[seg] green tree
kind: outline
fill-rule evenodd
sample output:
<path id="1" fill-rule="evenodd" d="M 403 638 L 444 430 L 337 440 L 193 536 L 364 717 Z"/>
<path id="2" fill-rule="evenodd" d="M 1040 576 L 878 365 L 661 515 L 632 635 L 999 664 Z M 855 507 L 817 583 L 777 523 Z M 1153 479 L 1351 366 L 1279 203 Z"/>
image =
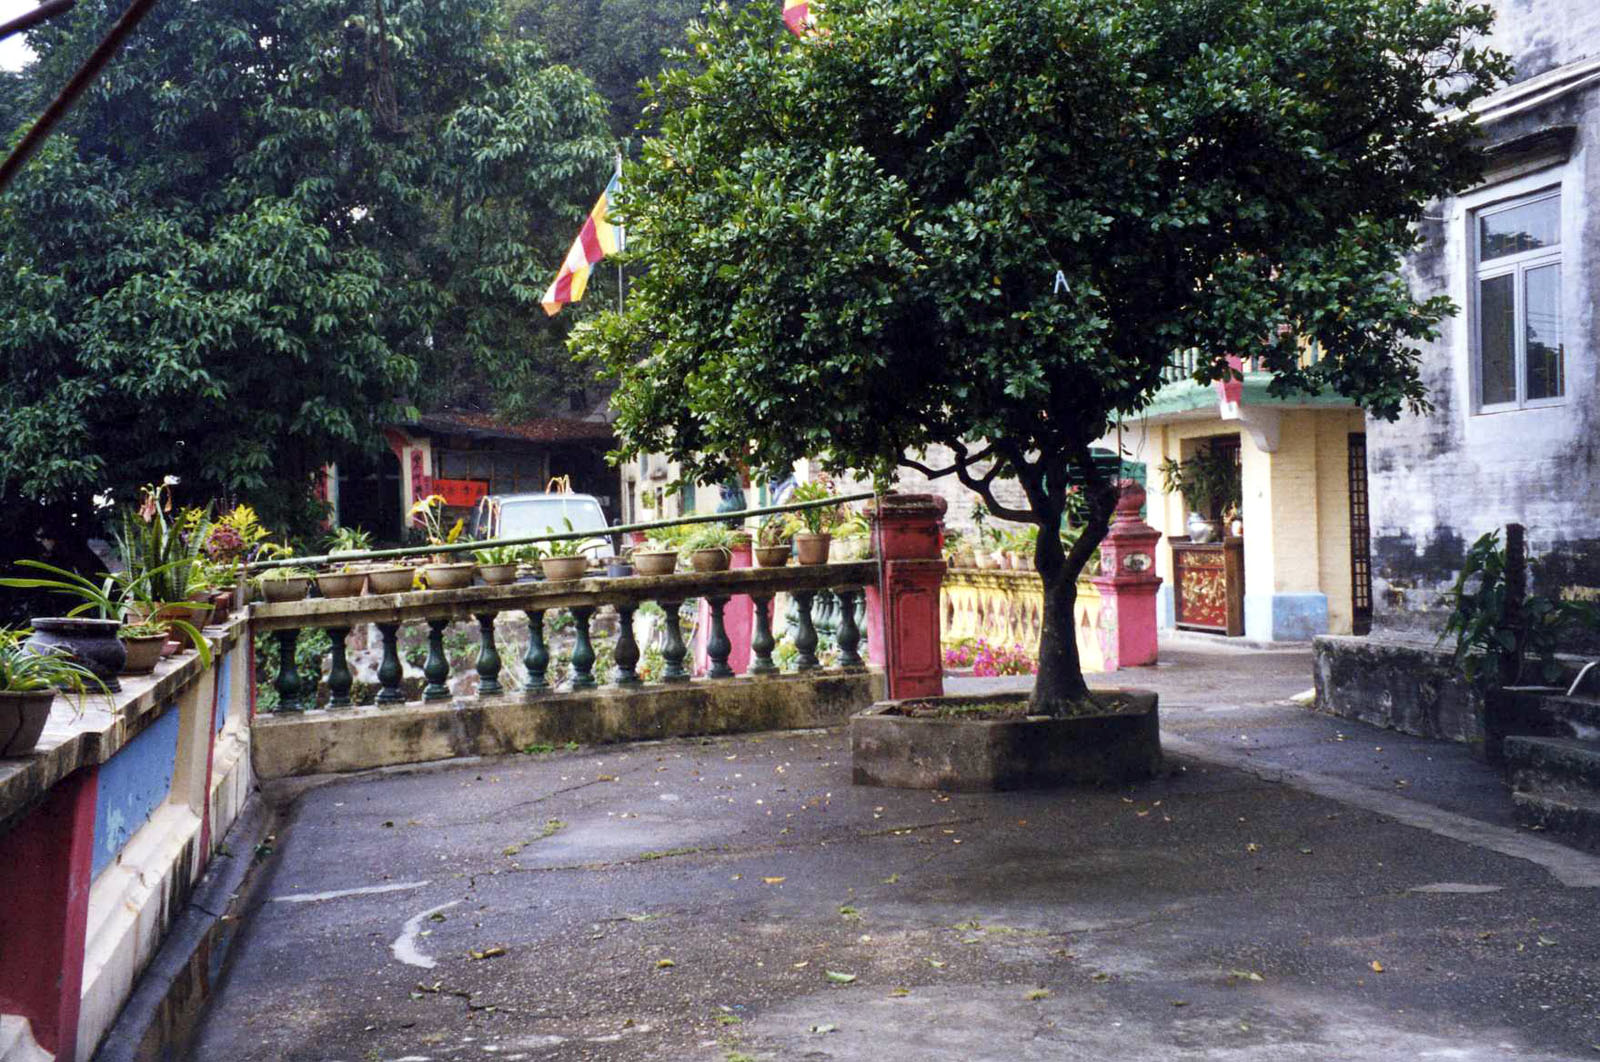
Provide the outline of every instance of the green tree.
<path id="1" fill-rule="evenodd" d="M 1479 164 L 1471 123 L 1458 112 L 1503 77 L 1504 60 L 1468 43 L 1491 22 L 1488 10 L 1459 0 L 838 0 L 824 10 L 824 35 L 796 42 L 766 9 L 714 16 L 655 89 L 663 126 L 625 177 L 623 211 L 637 235 L 629 255 L 637 264 L 628 311 L 582 324 L 573 341 L 621 379 L 613 400 L 627 453 L 662 449 L 700 479 L 717 480 L 735 463 L 777 473 L 801 453 L 887 479 L 897 464 L 960 478 L 999 516 L 1045 527 L 1035 558 L 1047 594 L 1034 703 L 1040 712 L 1068 713 L 1086 694 L 1071 623 L 1077 577 L 1106 530 L 1117 490 L 1089 453 L 1119 412 L 1135 413 L 1152 399 L 1175 352 L 1196 350 L 1200 381 L 1221 377 L 1230 351 L 1261 355 L 1277 390 L 1332 388 L 1384 418 L 1425 404 L 1413 342 L 1432 336 L 1449 302 L 1413 299 L 1397 268 L 1425 203 L 1472 180 Z M 1073 479 L 1084 484 L 1086 529 L 1068 552 L 1054 535 Z M 990 488 L 999 475 L 1019 481 L 1027 507 L 1003 505 Z M 937 443 L 955 452 L 953 465 L 929 469 L 918 456 Z M 1298 364 L 1306 342 L 1321 345 L 1322 361 Z"/>
<path id="2" fill-rule="evenodd" d="M 581 74 L 545 63 L 534 45 L 511 38 L 493 0 L 217 0 L 211 3 L 159 5 L 53 139 L 0 200 L 0 495 L 67 505 L 110 486 L 126 499 L 134 485 L 177 471 L 187 491 L 247 496 L 279 526 L 302 512 L 310 475 L 320 463 L 378 445 L 379 429 L 410 401 L 422 401 L 463 379 L 537 378 L 529 363 L 568 360 L 537 303 L 611 162 L 602 102 Z M 123 6 L 106 0 L 86 0 L 29 37 L 40 58 L 21 77 L 27 113 L 36 115 Z"/>

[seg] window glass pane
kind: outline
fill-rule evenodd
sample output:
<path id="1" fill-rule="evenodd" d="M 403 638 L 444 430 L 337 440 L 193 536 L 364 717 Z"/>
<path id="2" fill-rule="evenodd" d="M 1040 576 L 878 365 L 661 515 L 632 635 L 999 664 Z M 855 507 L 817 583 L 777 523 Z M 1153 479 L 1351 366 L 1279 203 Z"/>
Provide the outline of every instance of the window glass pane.
<path id="1" fill-rule="evenodd" d="M 1483 406 L 1516 401 L 1515 352 L 1514 275 L 1507 275 L 1480 281 L 1479 300 L 1480 333 L 1479 340 L 1481 400 Z"/>
<path id="2" fill-rule="evenodd" d="M 1480 236 L 1479 261 L 1486 261 L 1494 258 L 1559 244 L 1559 196 L 1551 197 L 1491 213 L 1482 214 L 1479 218 Z"/>
<path id="3" fill-rule="evenodd" d="M 1527 364 L 1527 398 L 1532 399 L 1558 397 L 1563 394 L 1563 363 L 1559 299 L 1560 268 L 1557 264 L 1527 270 L 1525 274 L 1525 333 Z"/>

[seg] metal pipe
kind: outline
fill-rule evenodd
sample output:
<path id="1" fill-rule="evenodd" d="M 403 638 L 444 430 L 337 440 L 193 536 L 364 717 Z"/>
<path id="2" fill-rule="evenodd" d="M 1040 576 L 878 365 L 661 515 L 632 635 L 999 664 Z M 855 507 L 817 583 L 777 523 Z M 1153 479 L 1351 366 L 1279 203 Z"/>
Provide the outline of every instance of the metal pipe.
<path id="1" fill-rule="evenodd" d="M 335 560 L 343 563 L 444 553 L 458 553 L 502 546 L 596 538 L 625 533 L 680 526 L 685 524 L 717 522 L 831 506 L 875 498 L 874 492 L 866 491 L 817 500 L 720 513 L 696 514 L 677 518 L 608 527 L 600 530 L 564 532 L 508 539 L 477 540 L 436 545 L 432 544 L 375 551 L 351 552 L 309 557 L 293 557 L 246 564 L 246 573 L 285 567 L 313 566 Z"/>
<path id="2" fill-rule="evenodd" d="M 0 25 L 0 41 L 16 34 L 25 32 L 33 27 L 70 10 L 75 6 L 77 0 L 47 0 L 33 10 L 14 19 Z"/>
<path id="3" fill-rule="evenodd" d="M 56 125 L 114 56 L 126 38 L 157 0 L 131 0 L 128 7 L 87 59 L 0 166 L 0 191 L 3 191 L 22 166 L 38 149 Z"/>

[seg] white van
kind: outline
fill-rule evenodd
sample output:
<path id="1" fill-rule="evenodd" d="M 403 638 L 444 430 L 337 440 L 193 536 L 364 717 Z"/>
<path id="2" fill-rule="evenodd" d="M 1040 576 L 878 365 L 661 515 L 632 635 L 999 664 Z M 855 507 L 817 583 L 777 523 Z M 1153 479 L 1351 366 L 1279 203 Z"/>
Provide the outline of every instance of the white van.
<path id="1" fill-rule="evenodd" d="M 479 501 L 468 523 L 467 534 L 472 539 L 518 539 L 549 533 L 563 533 L 569 520 L 574 531 L 591 532 L 602 545 L 585 550 L 592 557 L 602 560 L 614 556 L 614 551 L 605 516 L 597 499 L 592 495 L 568 493 L 525 493 L 486 496 Z"/>

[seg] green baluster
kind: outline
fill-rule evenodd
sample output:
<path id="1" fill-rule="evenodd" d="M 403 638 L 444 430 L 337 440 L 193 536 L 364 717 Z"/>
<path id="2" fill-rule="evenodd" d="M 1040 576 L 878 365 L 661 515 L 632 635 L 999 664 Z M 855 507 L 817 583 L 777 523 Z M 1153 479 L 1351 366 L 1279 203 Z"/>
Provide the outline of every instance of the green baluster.
<path id="1" fill-rule="evenodd" d="M 682 601 L 662 601 L 660 604 L 665 614 L 665 633 L 666 641 L 663 651 L 664 668 L 662 677 L 664 682 L 681 682 L 688 681 L 690 677 L 683 665 L 688 651 L 682 637 L 680 610 L 682 605 Z"/>
<path id="2" fill-rule="evenodd" d="M 503 665 L 495 645 L 494 636 L 494 624 L 497 613 L 476 614 L 480 635 L 480 644 L 476 667 L 479 675 L 478 692 L 480 696 L 497 694 L 503 691 L 498 677 Z"/>
<path id="3" fill-rule="evenodd" d="M 279 697 L 277 712 L 302 712 L 305 707 L 301 699 L 301 682 L 296 668 L 295 651 L 299 630 L 288 629 L 273 632 L 279 648 L 279 666 L 275 684 Z"/>
<path id="4" fill-rule="evenodd" d="M 732 647 L 726 632 L 724 617 L 724 608 L 729 599 L 727 595 L 713 596 L 708 595 L 705 599 L 708 605 L 710 628 L 706 644 L 706 649 L 709 665 L 707 675 L 711 678 L 729 678 L 735 676 L 727 661 Z"/>
<path id="5" fill-rule="evenodd" d="M 614 655 L 616 666 L 616 686 L 637 686 L 641 683 L 636 668 L 641 655 L 634 629 L 635 606 L 630 605 L 616 605 L 619 624 L 619 633 Z"/>
<path id="6" fill-rule="evenodd" d="M 450 619 L 429 619 L 428 651 L 423 670 L 428 682 L 422 693 L 424 701 L 450 700 L 451 692 L 448 684 L 449 674 L 449 665 L 443 644 L 443 634 L 450 624 Z"/>
<path id="7" fill-rule="evenodd" d="M 379 704 L 404 703 L 405 697 L 401 684 L 403 673 L 397 647 L 398 623 L 379 623 L 378 627 L 382 643 L 382 657 L 377 673 L 380 685 L 375 701 Z"/>
<path id="8" fill-rule="evenodd" d="M 792 594 L 798 606 L 797 611 L 798 630 L 795 637 L 795 644 L 798 654 L 796 669 L 800 671 L 810 671 L 820 667 L 816 654 L 818 643 L 818 637 L 812 616 L 812 608 L 816 594 L 809 590 L 797 590 Z"/>
<path id="9" fill-rule="evenodd" d="M 548 689 L 546 677 L 549 661 L 549 652 L 546 644 L 544 630 L 544 611 L 527 611 L 529 638 L 529 646 L 524 657 L 524 663 L 527 673 L 527 680 L 524 687 L 525 691 L 535 693 Z"/>
<path id="10" fill-rule="evenodd" d="M 776 673 L 778 669 L 773 662 L 771 655 L 776 644 L 771 630 L 771 612 L 773 599 L 771 595 L 761 596 L 751 595 L 754 606 L 754 631 L 751 643 L 753 658 L 748 670 L 750 675 L 764 675 Z"/>
<path id="11" fill-rule="evenodd" d="M 856 619 L 856 600 L 858 591 L 854 589 L 839 589 L 835 591 L 840 607 L 836 641 L 840 651 L 839 664 L 841 668 L 856 669 L 863 667 L 863 661 L 859 654 L 860 634 Z"/>
<path id="12" fill-rule="evenodd" d="M 589 624 L 595 610 L 593 606 L 574 607 L 570 610 L 575 620 L 576 643 L 571 658 L 573 672 L 571 682 L 573 690 L 592 688 L 597 684 L 592 672 L 596 656 L 591 642 Z"/>
<path id="13" fill-rule="evenodd" d="M 330 693 L 329 708 L 347 707 L 351 705 L 350 694 L 353 682 L 346 655 L 346 640 L 350 628 L 328 628 L 326 632 L 331 640 L 331 656 L 328 683 Z"/>

